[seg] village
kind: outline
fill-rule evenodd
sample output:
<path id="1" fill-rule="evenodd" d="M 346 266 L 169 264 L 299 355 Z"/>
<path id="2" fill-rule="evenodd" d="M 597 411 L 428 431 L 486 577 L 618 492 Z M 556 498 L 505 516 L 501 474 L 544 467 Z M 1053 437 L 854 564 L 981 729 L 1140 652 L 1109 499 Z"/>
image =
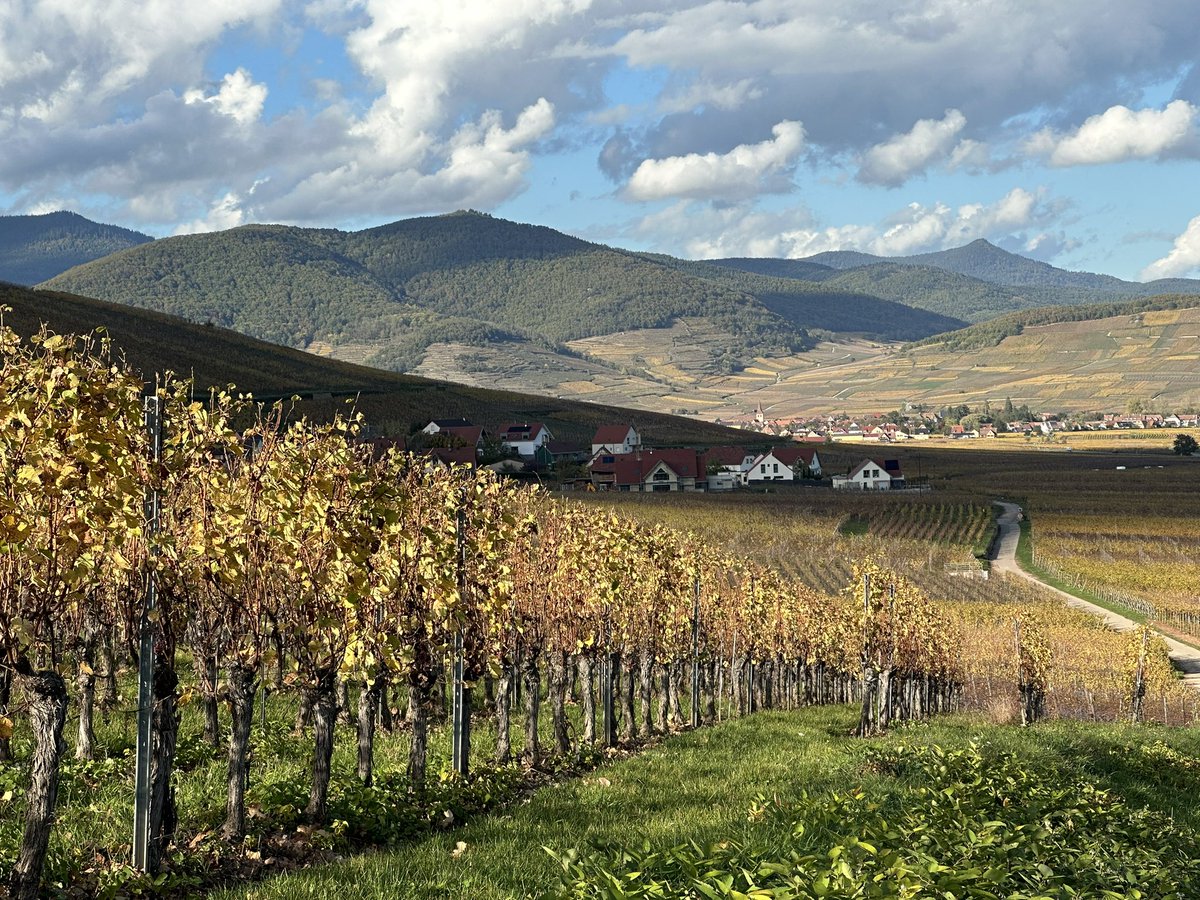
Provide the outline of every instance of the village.
<path id="1" fill-rule="evenodd" d="M 803 442 L 872 442 L 889 443 L 940 438 L 963 439 L 992 438 L 1004 433 L 1037 436 L 1048 436 L 1062 432 L 1133 430 L 1163 428 L 1200 428 L 1200 413 L 1113 413 L 1074 415 L 1063 413 L 1033 413 L 1026 406 L 1014 410 L 1006 403 L 1007 408 L 993 414 L 987 406 L 975 413 L 965 406 L 946 408 L 938 411 L 913 409 L 853 417 L 843 414 L 798 418 L 785 421 L 770 418 L 760 405 L 751 417 L 721 423 L 765 435 Z M 1006 417 L 1004 412 L 1018 412 L 1026 415 Z"/>
<path id="2" fill-rule="evenodd" d="M 434 420 L 410 438 L 372 438 L 377 447 L 398 447 L 443 465 L 481 468 L 512 477 L 553 481 L 563 490 L 634 492 L 718 492 L 788 485 L 830 486 L 836 489 L 891 490 L 919 487 L 907 481 L 897 460 L 865 458 L 845 474 L 826 475 L 816 447 L 793 442 L 760 450 L 736 446 L 718 446 L 701 449 L 672 447 L 659 449 L 645 445 L 636 427 L 628 423 L 599 426 L 588 446 L 556 439 L 546 424 L 537 422 L 504 424 L 493 432 L 460 418 Z"/>

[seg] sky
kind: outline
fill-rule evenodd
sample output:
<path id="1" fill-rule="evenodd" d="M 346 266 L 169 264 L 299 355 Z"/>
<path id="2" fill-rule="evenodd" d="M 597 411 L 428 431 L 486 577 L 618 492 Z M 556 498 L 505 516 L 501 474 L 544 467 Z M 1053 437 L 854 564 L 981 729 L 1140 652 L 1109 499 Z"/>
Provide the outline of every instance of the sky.
<path id="1" fill-rule="evenodd" d="M 1191 0 L 837 0 L 748 0 L 741 2 L 606 0 L 204 0 L 0 0 L 0 214 L 28 214 L 64 209 L 159 236 L 265 222 L 352 229 L 465 208 L 548 226 L 606 244 L 697 258 L 752 256 L 801 257 L 839 248 L 899 256 L 958 246 L 979 238 L 1055 265 L 1137 280 L 1200 275 L 1200 21 Z"/>

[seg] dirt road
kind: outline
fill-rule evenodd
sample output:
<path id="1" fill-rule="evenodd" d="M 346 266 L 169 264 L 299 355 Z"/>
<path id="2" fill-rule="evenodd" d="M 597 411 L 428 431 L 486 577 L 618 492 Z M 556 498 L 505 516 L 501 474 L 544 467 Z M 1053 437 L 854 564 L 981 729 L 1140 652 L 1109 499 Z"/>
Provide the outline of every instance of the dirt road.
<path id="1" fill-rule="evenodd" d="M 1101 618 L 1112 628 L 1118 631 L 1132 630 L 1138 626 L 1134 621 L 1051 586 L 1023 570 L 1017 562 L 1016 555 L 1020 532 L 1019 526 L 1021 511 L 1017 505 L 1009 503 L 998 503 L 1004 510 L 998 520 L 1000 535 L 991 564 L 993 572 L 1008 574 L 1035 582 L 1047 590 L 1065 599 L 1069 606 L 1086 611 Z M 1172 662 L 1183 675 L 1184 681 L 1195 689 L 1200 691 L 1200 650 L 1182 643 L 1166 635 L 1161 635 L 1167 644 Z"/>

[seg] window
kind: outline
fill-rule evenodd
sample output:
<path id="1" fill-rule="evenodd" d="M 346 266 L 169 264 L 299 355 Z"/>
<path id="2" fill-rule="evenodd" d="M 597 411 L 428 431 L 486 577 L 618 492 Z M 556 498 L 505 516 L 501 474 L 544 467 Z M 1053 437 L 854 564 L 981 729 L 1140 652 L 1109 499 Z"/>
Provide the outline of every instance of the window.
<path id="1" fill-rule="evenodd" d="M 666 472 L 661 470 L 654 473 L 653 480 L 657 482 L 662 481 L 668 481 L 670 478 L 670 474 Z"/>
<path id="2" fill-rule="evenodd" d="M 773 464 L 773 471 L 774 473 L 778 473 L 779 469 L 779 465 L 780 464 L 777 463 Z"/>
<path id="3" fill-rule="evenodd" d="M 602 464 L 611 464 L 615 462 L 615 457 L 611 455 L 603 455 L 601 459 Z"/>

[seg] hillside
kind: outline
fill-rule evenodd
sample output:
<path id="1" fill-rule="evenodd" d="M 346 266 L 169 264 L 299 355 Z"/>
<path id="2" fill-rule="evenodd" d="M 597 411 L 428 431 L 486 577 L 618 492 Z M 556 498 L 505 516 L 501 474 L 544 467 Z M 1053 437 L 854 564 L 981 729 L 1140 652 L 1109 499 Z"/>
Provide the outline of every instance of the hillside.
<path id="1" fill-rule="evenodd" d="M 882 339 L 909 340 L 960 327 L 965 320 L 934 316 L 873 296 L 707 267 L 705 271 L 663 258 L 650 258 L 573 238 L 548 228 L 511 222 L 475 213 L 409 219 L 358 232 L 255 225 L 215 233 L 180 236 L 133 248 L 76 268 L 47 282 L 46 287 L 172 313 L 200 323 L 209 321 L 262 339 L 400 370 L 413 370 L 432 343 L 458 342 L 479 346 L 502 340 L 524 340 L 559 350 L 566 342 L 636 329 L 666 328 L 682 318 L 700 319 L 721 335 L 704 366 L 728 368 L 762 353 L 788 353 L 814 346 L 813 330 L 866 332 Z"/>
<path id="2" fill-rule="evenodd" d="M 119 227 L 93 222 L 74 213 L 61 211 L 42 215 L 0 216 L 0 281 L 23 285 L 32 285 L 49 279 L 73 267 L 129 247 L 151 242 L 150 236 Z"/>
<path id="3" fill-rule="evenodd" d="M 356 405 L 373 425 L 390 434 L 406 434 L 427 423 L 430 418 L 461 416 L 492 427 L 507 421 L 543 420 L 560 439 L 587 442 L 598 425 L 635 420 L 650 444 L 702 444 L 744 442 L 751 437 L 697 420 L 514 392 L 476 388 L 371 369 L 252 339 L 223 328 L 189 323 L 172 316 L 68 294 L 0 285 L 0 305 L 11 307 L 2 320 L 23 336 L 34 332 L 43 321 L 59 333 L 85 333 L 102 326 L 132 365 L 148 374 L 169 370 L 194 374 L 198 387 L 234 385 L 265 398 L 304 395 L 301 410 L 324 417 L 361 392 Z"/>
<path id="4" fill-rule="evenodd" d="M 916 403 L 935 408 L 951 404 L 1011 401 L 1047 411 L 1122 411 L 1135 400 L 1161 411 L 1200 409 L 1200 295 L 1189 298 L 1165 298 L 1128 304 L 1023 313 L 915 345 L 830 366 L 800 369 L 773 383 L 764 380 L 754 395 L 779 418 L 836 410 L 879 413 Z"/>

